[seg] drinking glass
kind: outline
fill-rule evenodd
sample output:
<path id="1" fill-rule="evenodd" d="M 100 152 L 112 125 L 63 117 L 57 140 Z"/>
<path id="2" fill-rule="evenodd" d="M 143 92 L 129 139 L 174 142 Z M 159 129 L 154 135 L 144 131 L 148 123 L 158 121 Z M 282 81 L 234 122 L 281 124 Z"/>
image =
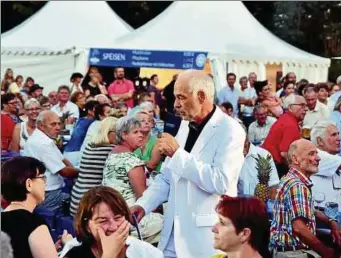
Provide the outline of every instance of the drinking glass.
<path id="1" fill-rule="evenodd" d="M 317 204 L 317 208 L 319 209 L 320 208 L 320 204 L 325 200 L 325 194 L 323 192 L 319 192 L 314 195 L 314 200 Z"/>

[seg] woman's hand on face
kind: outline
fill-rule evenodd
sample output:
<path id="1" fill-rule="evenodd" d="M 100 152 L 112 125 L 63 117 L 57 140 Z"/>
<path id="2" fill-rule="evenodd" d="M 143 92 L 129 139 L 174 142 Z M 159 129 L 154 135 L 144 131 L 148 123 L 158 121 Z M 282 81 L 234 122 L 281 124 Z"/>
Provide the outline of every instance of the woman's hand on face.
<path id="1" fill-rule="evenodd" d="M 106 236 L 104 230 L 100 227 L 96 230 L 98 230 L 98 234 L 101 242 L 102 248 L 103 253 L 101 258 L 117 258 L 120 253 L 125 245 L 126 240 L 129 234 L 130 225 L 128 221 L 124 221 L 117 229 L 114 233 L 108 236 Z"/>

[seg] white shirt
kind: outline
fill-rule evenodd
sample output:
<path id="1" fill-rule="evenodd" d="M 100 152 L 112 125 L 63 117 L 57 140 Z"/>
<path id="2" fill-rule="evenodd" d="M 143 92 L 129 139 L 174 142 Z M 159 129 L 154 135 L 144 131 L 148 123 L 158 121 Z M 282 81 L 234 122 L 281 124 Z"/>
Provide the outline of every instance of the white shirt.
<path id="1" fill-rule="evenodd" d="M 257 163 L 254 157 L 257 157 L 258 153 L 263 157 L 267 157 L 267 155 L 272 155 L 268 151 L 262 148 L 255 146 L 250 142 L 250 148 L 248 153 L 245 158 L 243 166 L 239 177 L 238 184 L 238 195 L 254 195 L 254 191 L 256 186 L 259 182 L 257 176 L 258 172 L 256 168 L 257 167 Z M 272 158 L 270 162 L 272 170 L 270 176 L 269 186 L 274 186 L 279 183 L 279 179 L 276 167 Z"/>
<path id="2" fill-rule="evenodd" d="M 248 137 L 251 143 L 263 143 L 269 132 L 272 125 L 277 121 L 276 118 L 268 116 L 267 115 L 267 119 L 264 125 L 262 126 L 261 127 L 258 123 L 258 121 L 254 121 L 254 122 L 250 124 L 248 132 Z"/>
<path id="3" fill-rule="evenodd" d="M 66 166 L 63 162 L 64 157 L 52 139 L 50 138 L 44 133 L 37 128 L 33 133 L 28 139 L 24 147 L 24 156 L 34 157 L 44 163 L 46 167 L 46 171 L 45 173 L 47 181 L 46 182 L 46 191 L 56 190 L 61 188 L 65 185 L 63 179 L 58 172 Z"/>
<path id="4" fill-rule="evenodd" d="M 319 163 L 318 172 L 310 177 L 310 178 L 313 183 L 312 189 L 313 195 L 317 193 L 321 192 L 325 194 L 325 200 L 319 205 L 324 206 L 326 202 L 337 202 L 339 206 L 339 211 L 341 211 L 341 175 L 336 173 L 341 165 L 341 157 L 337 155 L 333 155 L 326 152 L 318 149 L 318 154 L 321 159 Z"/>
<path id="5" fill-rule="evenodd" d="M 252 88 L 248 88 L 241 92 L 240 97 L 247 99 L 256 99 L 257 97 L 257 95 L 255 90 L 252 86 Z M 254 107 L 250 106 L 244 105 L 243 114 L 243 116 L 252 116 L 253 114 Z"/>
<path id="6" fill-rule="evenodd" d="M 324 120 L 328 118 L 329 117 L 329 113 L 328 109 L 326 105 L 318 101 L 317 102 L 314 109 L 313 110 L 309 110 L 307 111 L 303 121 L 303 126 L 308 126 L 306 127 L 312 128 L 315 123 L 320 120 Z"/>
<path id="7" fill-rule="evenodd" d="M 84 93 L 84 91 L 81 85 L 80 85 L 77 87 L 76 85 L 72 84 L 71 87 L 70 86 L 72 93 L 71 91 L 71 95 L 76 92 L 79 91 L 83 93 Z"/>
<path id="8" fill-rule="evenodd" d="M 94 135 L 98 133 L 101 125 L 101 121 L 97 120 L 95 120 L 89 127 L 85 137 L 82 145 L 80 151 L 83 152 L 88 143 L 89 143 Z"/>
<path id="9" fill-rule="evenodd" d="M 328 108 L 329 112 L 332 112 L 334 110 L 335 106 L 335 105 L 337 101 L 341 96 L 341 91 L 339 91 L 335 93 L 329 97 L 328 102 Z"/>
<path id="10" fill-rule="evenodd" d="M 227 85 L 222 89 L 221 89 L 217 95 L 219 105 L 227 101 L 231 103 L 233 107 L 233 110 L 234 116 L 238 116 L 239 109 L 238 108 L 238 102 L 240 94 L 240 92 L 235 86 L 233 90 Z"/>
<path id="11" fill-rule="evenodd" d="M 59 103 L 55 105 L 51 108 L 51 111 L 53 111 L 60 117 L 61 117 L 67 112 L 69 112 L 70 116 L 78 119 L 79 117 L 79 109 L 77 105 L 69 101 L 68 101 L 63 108 L 60 107 L 60 103 Z"/>

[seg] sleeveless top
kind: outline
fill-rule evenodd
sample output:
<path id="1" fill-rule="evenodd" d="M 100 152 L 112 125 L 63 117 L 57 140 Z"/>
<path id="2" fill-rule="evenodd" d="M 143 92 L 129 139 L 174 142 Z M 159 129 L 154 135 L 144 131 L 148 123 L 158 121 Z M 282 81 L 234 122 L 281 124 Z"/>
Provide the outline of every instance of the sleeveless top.
<path id="1" fill-rule="evenodd" d="M 20 150 L 23 150 L 24 148 L 24 146 L 29 136 L 29 135 L 27 131 L 27 121 L 23 121 L 25 122 L 20 123 L 20 143 L 19 141 Z"/>

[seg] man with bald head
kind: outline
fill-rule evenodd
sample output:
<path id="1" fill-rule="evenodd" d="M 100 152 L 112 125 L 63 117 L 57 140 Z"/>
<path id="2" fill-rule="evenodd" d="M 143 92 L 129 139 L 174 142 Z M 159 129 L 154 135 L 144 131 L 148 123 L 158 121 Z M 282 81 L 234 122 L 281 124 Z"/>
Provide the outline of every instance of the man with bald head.
<path id="1" fill-rule="evenodd" d="M 214 94 L 214 84 L 212 78 L 202 71 L 187 70 L 179 75 L 174 88 L 175 103 L 174 105 L 175 111 L 181 116 L 182 120 L 176 139 L 168 134 L 163 134 L 156 145 L 160 152 L 167 157 L 161 169 L 161 173 L 137 201 L 131 212 L 137 215 L 138 220 L 166 201 L 168 202 L 159 248 L 163 251 L 165 257 L 194 258 L 207 258 L 218 252 L 213 249 L 213 235 L 210 228 L 217 222 L 217 215 L 214 208 L 218 202 L 220 195 L 225 194 L 232 196 L 237 196 L 237 182 L 244 159 L 243 154 L 243 147 L 245 139 L 245 132 L 237 121 L 225 114 L 213 104 Z"/>
<path id="2" fill-rule="evenodd" d="M 75 177 L 78 173 L 78 169 L 74 168 L 70 162 L 66 159 L 64 157 L 53 140 L 60 134 L 60 119 L 56 113 L 49 110 L 41 112 L 37 118 L 36 122 L 37 128 L 28 139 L 24 147 L 24 156 L 28 156 L 33 157 L 41 161 L 45 164 L 46 168 L 45 174 L 46 178 L 45 201 L 36 208 L 38 212 L 43 209 L 46 209 L 52 211 L 56 211 L 60 206 L 63 200 L 70 196 L 69 195 L 61 191 L 64 186 L 64 182 L 63 177 Z"/>
<path id="3" fill-rule="evenodd" d="M 262 147 L 270 152 L 274 159 L 279 176 L 280 178 L 288 172 L 287 154 L 290 144 L 296 140 L 301 138 L 300 131 L 299 123 L 304 119 L 307 109 L 306 100 L 302 96 L 292 95 L 287 96 L 284 102 L 284 106 L 287 110 L 287 112 L 281 115 L 271 128 L 268 135 L 263 143 Z"/>
<path id="4" fill-rule="evenodd" d="M 341 237 L 340 228 L 334 220 L 329 219 L 323 212 L 314 209 L 313 198 L 311 188 L 313 184 L 310 179 L 311 176 L 317 173 L 320 159 L 318 155 L 317 149 L 310 141 L 303 139 L 299 139 L 292 143 L 288 151 L 288 159 L 290 167 L 289 171 L 280 181 L 274 205 L 274 218 L 271 225 L 270 232 L 270 245 L 274 252 L 274 257 L 282 258 L 287 257 L 294 257 L 285 254 L 292 251 L 305 253 L 300 250 L 306 251 L 309 248 L 323 257 L 338 257 L 335 250 L 323 244 L 316 236 L 316 219 L 330 227 L 333 240 L 335 245 L 341 247 Z"/>

